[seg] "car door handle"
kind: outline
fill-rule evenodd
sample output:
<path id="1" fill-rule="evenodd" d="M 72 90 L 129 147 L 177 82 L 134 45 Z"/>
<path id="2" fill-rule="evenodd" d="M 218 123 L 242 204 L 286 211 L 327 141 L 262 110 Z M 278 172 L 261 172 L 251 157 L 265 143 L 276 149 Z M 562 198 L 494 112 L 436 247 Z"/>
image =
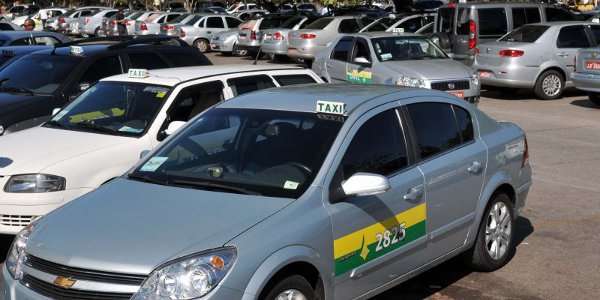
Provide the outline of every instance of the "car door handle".
<path id="1" fill-rule="evenodd" d="M 207 31 L 207 34 L 211 34 L 213 32 L 211 31 Z"/>
<path id="2" fill-rule="evenodd" d="M 468 172 L 472 174 L 479 174 L 482 169 L 482 166 L 480 162 L 479 161 L 475 161 L 471 163 L 471 164 L 467 169 Z"/>
<path id="3" fill-rule="evenodd" d="M 557 53 L 557 56 L 562 57 L 567 57 L 570 55 L 567 53 L 561 52 L 563 53 Z"/>
<path id="4" fill-rule="evenodd" d="M 409 190 L 403 197 L 404 200 L 412 202 L 415 202 L 419 200 L 423 194 L 424 190 L 423 185 L 419 185 L 410 189 Z"/>

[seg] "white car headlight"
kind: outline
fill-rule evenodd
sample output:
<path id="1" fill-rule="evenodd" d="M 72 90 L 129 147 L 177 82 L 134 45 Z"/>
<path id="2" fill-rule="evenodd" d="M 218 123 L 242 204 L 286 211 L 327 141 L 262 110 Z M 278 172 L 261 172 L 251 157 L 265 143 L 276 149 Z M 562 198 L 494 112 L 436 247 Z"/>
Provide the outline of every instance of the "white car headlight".
<path id="1" fill-rule="evenodd" d="M 479 77 L 480 76 L 476 73 L 471 76 L 471 85 L 475 86 L 479 86 L 480 82 Z"/>
<path id="2" fill-rule="evenodd" d="M 400 76 L 396 83 L 397 85 L 409 87 L 420 88 L 427 88 L 427 84 L 425 80 L 423 79 L 419 79 L 406 76 Z"/>
<path id="3" fill-rule="evenodd" d="M 137 293 L 133 296 L 133 300 L 183 299 L 192 299 L 202 297 L 214 289 L 230 270 L 237 256 L 236 248 L 230 247 L 226 247 L 184 257 L 160 266 L 152 272 L 142 285 Z"/>
<path id="4" fill-rule="evenodd" d="M 44 174 L 24 174 L 20 175 L 15 175 L 10 177 L 3 190 L 8 193 L 39 193 L 60 191 L 65 189 L 66 183 L 66 179 L 60 176 Z"/>
<path id="5" fill-rule="evenodd" d="M 12 277 L 16 280 L 21 280 L 23 276 L 23 264 L 25 263 L 26 255 L 25 251 L 29 237 L 32 232 L 41 218 L 38 218 L 33 221 L 16 235 L 14 239 L 8 254 L 5 262 L 7 269 Z"/>

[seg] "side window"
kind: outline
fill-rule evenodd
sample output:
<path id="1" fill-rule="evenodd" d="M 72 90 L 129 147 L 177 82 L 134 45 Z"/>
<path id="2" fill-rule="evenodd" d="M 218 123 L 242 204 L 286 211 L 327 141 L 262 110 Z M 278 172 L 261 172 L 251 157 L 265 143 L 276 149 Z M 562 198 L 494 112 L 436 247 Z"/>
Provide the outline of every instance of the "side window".
<path id="1" fill-rule="evenodd" d="M 167 63 L 156 54 L 154 53 L 130 53 L 128 54 L 131 65 L 130 67 L 133 68 L 152 69 L 167 68 L 169 67 Z"/>
<path id="2" fill-rule="evenodd" d="M 405 141 L 396 110 L 392 109 L 381 113 L 373 117 L 364 123 L 354 136 L 342 160 L 340 167 L 343 179 L 347 179 L 357 172 L 365 172 L 378 174 L 386 176 L 394 173 L 402 169 L 408 165 L 408 159 Z"/>
<path id="3" fill-rule="evenodd" d="M 417 18 L 412 18 L 408 20 L 407 20 L 398 26 L 399 28 L 403 28 L 405 32 L 408 32 L 413 33 L 422 27 L 422 18 L 420 17 L 415 17 Z"/>
<path id="4" fill-rule="evenodd" d="M 524 8 L 520 8 L 512 8 L 513 22 L 513 29 L 519 28 L 523 25 L 533 23 L 537 23 L 541 21 L 540 16 L 539 9 L 534 7 Z"/>
<path id="5" fill-rule="evenodd" d="M 575 20 L 574 15 L 562 9 L 552 7 L 548 7 L 545 9 L 546 15 L 546 20 L 547 22 L 560 21 L 573 21 Z"/>
<path id="6" fill-rule="evenodd" d="M 332 59 L 346 62 L 347 61 L 351 50 L 352 50 L 353 38 L 351 37 L 343 37 L 338 43 L 335 47 L 332 53 L 331 57 Z"/>
<path id="7" fill-rule="evenodd" d="M 420 150 L 420 158 L 425 159 L 448 150 L 460 144 L 461 138 L 454 115 L 450 105 L 445 103 L 428 102 L 426 103 L 419 103 L 411 104 L 407 106 L 416 136 L 417 143 Z M 435 119 L 435 122 L 430 121 Z"/>
<path id="8" fill-rule="evenodd" d="M 211 106 L 224 100 L 223 89 L 223 83 L 220 81 L 215 81 L 183 88 L 177 96 L 168 112 L 168 119 L 170 122 L 175 121 L 187 121 Z"/>
<path id="9" fill-rule="evenodd" d="M 119 11 L 112 11 L 107 13 L 106 13 L 104 17 L 105 18 L 110 18 L 118 12 Z"/>
<path id="10" fill-rule="evenodd" d="M 175 14 L 170 14 L 172 15 L 168 15 L 166 18 L 166 22 L 170 22 L 179 17 L 181 15 Z"/>
<path id="11" fill-rule="evenodd" d="M 564 27 L 560 30 L 557 41 L 557 47 L 562 48 L 585 48 L 591 46 L 588 39 L 587 35 L 583 26 L 580 25 L 576 26 L 570 26 Z"/>
<path id="12" fill-rule="evenodd" d="M 259 75 L 257 76 L 252 76 L 233 78 L 227 80 L 227 83 L 230 87 L 235 97 L 236 96 L 241 95 L 250 92 L 263 89 L 275 87 L 275 85 L 270 77 L 266 75 Z"/>
<path id="13" fill-rule="evenodd" d="M 221 17 L 209 17 L 206 22 L 206 27 L 209 28 L 223 28 L 225 27 L 223 21 Z"/>
<path id="14" fill-rule="evenodd" d="M 466 143 L 474 140 L 474 132 L 472 120 L 471 116 L 468 111 L 458 106 L 453 105 L 452 107 L 454 111 L 458 128 L 462 139 L 462 143 Z"/>
<path id="15" fill-rule="evenodd" d="M 467 8 L 461 8 L 458 10 L 457 21 L 457 34 L 462 35 L 466 35 L 470 34 L 470 31 L 469 22 L 471 19 L 470 15 L 471 9 Z"/>
<path id="16" fill-rule="evenodd" d="M 31 41 L 29 37 L 25 38 L 24 38 L 13 40 L 10 44 L 11 46 L 15 46 L 30 45 L 31 43 Z"/>
<path id="17" fill-rule="evenodd" d="M 590 26 L 590 29 L 594 38 L 596 44 L 600 44 L 600 26 L 597 26 L 594 25 Z"/>
<path id="18" fill-rule="evenodd" d="M 360 27 L 356 19 L 346 19 L 341 21 L 337 31 L 340 33 L 354 33 L 358 31 Z"/>
<path id="19" fill-rule="evenodd" d="M 370 49 L 367 43 L 367 41 L 362 38 L 357 38 L 354 48 L 354 49 L 352 57 L 352 62 L 358 57 L 362 57 L 366 58 L 369 62 L 372 62 Z"/>
<path id="20" fill-rule="evenodd" d="M 531 7 L 529 8 L 525 8 L 525 14 L 527 19 L 527 23 L 537 23 L 541 22 L 540 10 L 536 7 Z"/>
<path id="21" fill-rule="evenodd" d="M 165 16 L 162 16 L 157 19 L 159 20 L 156 20 L 156 24 L 157 23 L 161 24 L 165 22 Z"/>
<path id="22" fill-rule="evenodd" d="M 479 29 L 479 36 L 486 38 L 496 38 L 501 36 L 507 33 L 507 21 L 506 12 L 504 8 L 486 8 L 484 9 L 478 9 L 479 23 L 478 21 Z"/>
<path id="23" fill-rule="evenodd" d="M 365 31 L 370 32 L 378 32 L 387 30 L 388 27 L 383 24 L 379 22 L 375 24 L 374 24 Z"/>
<path id="24" fill-rule="evenodd" d="M 309 84 L 316 83 L 315 79 L 308 75 L 302 74 L 299 74 L 295 75 L 282 75 L 274 76 L 275 79 L 280 86 L 284 86 L 302 84 Z"/>
<path id="25" fill-rule="evenodd" d="M 80 84 L 88 84 L 90 85 L 95 83 L 101 79 L 110 76 L 123 73 L 119 57 L 115 55 L 98 59 L 90 66 L 84 74 L 79 81 Z"/>
<path id="26" fill-rule="evenodd" d="M 226 21 L 228 28 L 237 28 L 241 23 L 241 21 L 237 19 L 229 17 L 226 17 Z"/>
<path id="27" fill-rule="evenodd" d="M 175 67 L 195 66 L 204 65 L 210 65 L 211 63 L 205 56 L 191 53 L 187 51 L 176 51 L 170 50 L 172 51 L 161 51 L 160 53 L 169 60 L 172 66 Z"/>
<path id="28" fill-rule="evenodd" d="M 52 46 L 60 43 L 58 40 L 52 37 L 46 36 L 48 37 L 39 36 L 38 37 L 34 37 L 35 45 L 41 45 Z"/>

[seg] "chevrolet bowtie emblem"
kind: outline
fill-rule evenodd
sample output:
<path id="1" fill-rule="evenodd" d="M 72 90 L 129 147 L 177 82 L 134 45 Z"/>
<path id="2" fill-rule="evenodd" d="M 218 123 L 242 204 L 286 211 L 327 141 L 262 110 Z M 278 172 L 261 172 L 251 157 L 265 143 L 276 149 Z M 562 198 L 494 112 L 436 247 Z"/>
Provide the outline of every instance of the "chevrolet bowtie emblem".
<path id="1" fill-rule="evenodd" d="M 54 285 L 67 289 L 71 288 L 76 282 L 76 280 L 69 278 L 61 276 L 59 276 L 53 281 Z"/>
<path id="2" fill-rule="evenodd" d="M 449 89 L 451 90 L 455 89 L 455 84 L 451 83 L 449 83 L 448 86 Z"/>

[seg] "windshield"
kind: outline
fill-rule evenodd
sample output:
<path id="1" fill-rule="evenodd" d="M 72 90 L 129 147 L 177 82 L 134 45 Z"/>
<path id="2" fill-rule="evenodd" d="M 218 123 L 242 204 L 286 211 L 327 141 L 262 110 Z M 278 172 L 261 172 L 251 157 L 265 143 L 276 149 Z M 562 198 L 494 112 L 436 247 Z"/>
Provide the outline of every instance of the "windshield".
<path id="1" fill-rule="evenodd" d="M 304 17 L 298 16 L 297 16 L 289 19 L 282 23 L 280 27 L 286 29 L 291 29 L 298 23 L 302 20 L 304 19 Z"/>
<path id="2" fill-rule="evenodd" d="M 137 19 L 139 17 L 144 13 L 142 12 L 135 12 L 131 14 L 127 16 L 126 15 L 126 19 L 133 20 Z"/>
<path id="3" fill-rule="evenodd" d="M 532 43 L 536 41 L 545 32 L 546 32 L 549 26 L 537 25 L 526 25 L 515 30 L 509 33 L 499 40 L 501 41 L 510 42 L 519 42 Z"/>
<path id="4" fill-rule="evenodd" d="M 332 22 L 334 18 L 326 17 L 324 18 L 320 18 L 306 26 L 305 29 L 309 29 L 318 30 L 324 29 L 328 24 Z"/>
<path id="5" fill-rule="evenodd" d="M 82 59 L 81 57 L 37 54 L 25 56 L 10 64 L 0 71 L 0 90 L 5 91 L 19 90 L 33 94 L 52 94 L 68 76 Z"/>
<path id="6" fill-rule="evenodd" d="M 414 37 L 389 37 L 372 39 L 374 49 L 377 56 L 380 61 L 396 61 L 413 60 L 436 59 L 448 59 L 447 55 L 433 43 L 426 38 L 416 36 Z"/>
<path id="7" fill-rule="evenodd" d="M 170 90 L 168 87 L 137 83 L 115 82 L 99 82 L 78 97 L 52 118 L 45 126 L 73 130 L 94 132 L 106 134 L 128 136 L 141 136 L 148 126 L 153 122 L 154 118 L 167 98 Z"/>
<path id="8" fill-rule="evenodd" d="M 213 108 L 202 115 L 183 131 L 162 147 L 129 176 L 137 179 L 160 184 L 247 194 L 255 194 L 274 197 L 298 198 L 309 187 L 320 168 L 343 123 L 326 118 L 314 113 L 267 110 Z"/>

